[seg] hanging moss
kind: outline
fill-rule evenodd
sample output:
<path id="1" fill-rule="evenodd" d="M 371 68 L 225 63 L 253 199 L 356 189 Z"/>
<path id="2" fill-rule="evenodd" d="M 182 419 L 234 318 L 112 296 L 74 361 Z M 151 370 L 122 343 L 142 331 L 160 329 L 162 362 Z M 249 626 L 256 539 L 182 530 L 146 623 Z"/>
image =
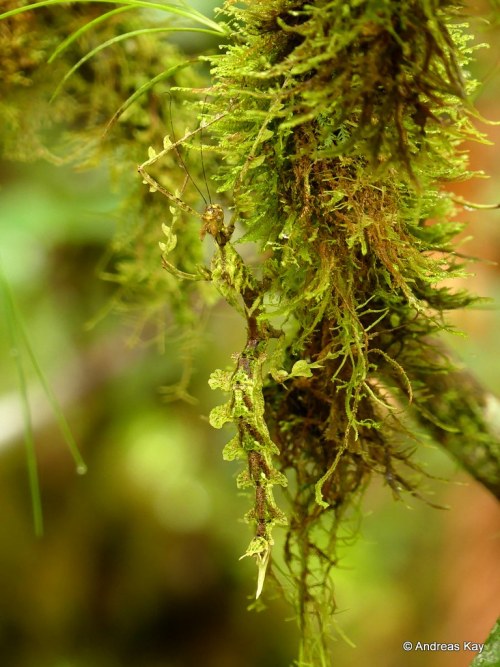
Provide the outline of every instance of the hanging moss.
<path id="1" fill-rule="evenodd" d="M 435 409 L 427 378 L 451 371 L 449 359 L 439 355 L 435 335 L 449 327 L 444 317 L 447 310 L 466 307 L 476 300 L 469 293 L 440 286 L 443 280 L 465 275 L 465 261 L 454 252 L 453 240 L 462 227 L 454 221 L 454 199 L 442 186 L 468 177 L 467 158 L 459 145 L 466 139 L 483 140 L 470 121 L 474 113 L 468 100 L 474 86 L 465 69 L 471 55 L 470 39 L 455 2 L 419 1 L 308 2 L 268 0 L 223 7 L 235 40 L 214 60 L 211 114 L 226 112 L 211 132 L 224 160 L 217 177 L 220 190 L 233 192 L 232 215 L 221 254 L 231 251 L 243 268 L 237 249 L 248 241 L 259 244 L 261 263 L 244 268 L 250 288 L 238 284 L 227 269 L 211 273 L 218 284 L 240 294 L 239 309 L 247 319 L 248 339 L 233 371 L 215 374 L 210 384 L 230 393 L 230 402 L 212 412 L 211 423 L 217 427 L 232 421 L 237 432 L 225 450 L 225 458 L 245 461 L 238 485 L 254 487 L 254 504 L 246 519 L 256 527 L 247 555 L 256 555 L 259 568 L 259 594 L 275 525 L 284 523 L 272 496 L 272 485 L 289 480 L 285 556 L 292 587 L 285 589 L 297 608 L 302 639 L 300 664 L 327 664 L 329 620 L 335 608 L 331 582 L 339 524 L 352 509 L 373 475 L 381 476 L 397 498 L 406 492 L 420 497 L 418 476 L 410 451 L 419 445 L 409 433 L 408 412 L 416 412 L 435 429 L 450 428 L 440 409 Z M 235 225 L 245 233 L 236 241 L 230 240 Z"/>

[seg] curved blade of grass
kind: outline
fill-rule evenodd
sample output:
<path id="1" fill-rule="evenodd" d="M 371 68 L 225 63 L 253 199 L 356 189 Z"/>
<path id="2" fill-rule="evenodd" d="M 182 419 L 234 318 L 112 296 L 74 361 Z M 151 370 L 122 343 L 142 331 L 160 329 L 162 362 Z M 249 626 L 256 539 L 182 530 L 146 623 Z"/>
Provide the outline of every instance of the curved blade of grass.
<path id="1" fill-rule="evenodd" d="M 165 32 L 194 32 L 215 35 L 214 31 L 204 28 L 179 28 L 171 27 L 169 28 L 149 28 L 136 30 L 121 34 L 106 41 L 96 47 L 90 51 L 77 62 L 65 75 L 59 84 L 51 97 L 51 101 L 55 99 L 66 82 L 85 62 L 94 56 L 100 51 L 121 41 L 143 34 Z"/>
<path id="2" fill-rule="evenodd" d="M 41 384 L 46 395 L 61 432 L 76 466 L 77 473 L 82 475 L 87 472 L 87 467 L 79 450 L 63 411 L 55 394 L 39 364 L 21 320 L 17 315 L 18 326 L 35 372 Z"/>
<path id="3" fill-rule="evenodd" d="M 198 61 L 198 58 L 192 58 L 176 65 L 161 73 L 138 88 L 118 109 L 107 124 L 103 133 L 103 139 L 116 121 L 140 96 L 144 94 L 160 81 L 168 78 L 174 75 L 178 71 Z"/>
<path id="4" fill-rule="evenodd" d="M 62 52 L 87 31 L 93 29 L 95 26 L 113 16 L 130 10 L 134 8 L 129 6 L 124 6 L 110 11 L 90 21 L 72 33 L 65 39 L 61 42 L 51 55 L 48 60 L 49 63 L 53 62 Z"/>
<path id="5" fill-rule="evenodd" d="M 48 401 L 53 411 L 54 416 L 72 457 L 76 465 L 76 470 L 78 474 L 86 474 L 87 467 L 79 450 L 69 425 L 64 415 L 63 411 L 55 394 L 39 364 L 30 342 L 6 279 L 2 274 L 1 280 L 6 297 L 6 300 L 10 307 L 12 318 L 16 325 L 17 339 L 23 342 L 34 370 L 46 395 Z"/>
<path id="6" fill-rule="evenodd" d="M 186 5 L 183 8 L 176 5 L 166 4 L 144 0 L 43 0 L 25 6 L 10 10 L 0 14 L 0 20 L 12 16 L 31 10 L 54 5 L 95 3 L 104 4 L 115 4 L 137 8 L 146 8 L 169 13 L 184 17 L 207 26 L 213 30 L 218 34 L 226 34 L 226 29 L 224 25 L 218 24 L 193 8 Z"/>
<path id="7" fill-rule="evenodd" d="M 26 451 L 26 455 L 35 535 L 40 538 L 43 534 L 43 517 L 40 488 L 31 415 L 27 387 L 26 377 L 19 347 L 20 340 L 19 331 L 19 322 L 16 316 L 16 311 L 12 295 L 6 278 L 0 265 L 0 282 L 3 295 L 5 319 L 11 356 L 14 360 L 17 372 L 20 392 L 22 414 L 24 425 L 24 439 Z"/>

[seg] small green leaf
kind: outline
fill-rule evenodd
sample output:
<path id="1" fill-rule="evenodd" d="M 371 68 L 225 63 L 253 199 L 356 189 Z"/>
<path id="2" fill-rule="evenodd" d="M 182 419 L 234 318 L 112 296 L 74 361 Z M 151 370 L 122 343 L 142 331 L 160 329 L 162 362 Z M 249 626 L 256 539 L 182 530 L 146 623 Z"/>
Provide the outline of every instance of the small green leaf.
<path id="1" fill-rule="evenodd" d="M 271 475 L 269 480 L 272 484 L 276 484 L 281 486 L 283 487 L 287 487 L 288 485 L 288 481 L 285 475 L 274 468 L 273 468 L 271 472 Z"/>
<path id="2" fill-rule="evenodd" d="M 254 484 L 249 474 L 248 470 L 243 470 L 238 474 L 236 482 L 238 488 L 245 488 L 252 487 Z M 224 460 L 234 460 L 232 459 L 226 459 Z"/>
<path id="3" fill-rule="evenodd" d="M 231 461 L 241 459 L 246 459 L 246 452 L 241 448 L 240 444 L 240 440 L 238 435 L 236 435 L 226 444 L 223 450 L 223 459 L 227 461 Z"/>
<path id="4" fill-rule="evenodd" d="M 210 376 L 208 383 L 211 389 L 220 389 L 228 393 L 231 389 L 232 371 L 224 371 L 220 369 L 216 369 Z"/>
<path id="5" fill-rule="evenodd" d="M 267 157 L 264 153 L 264 155 L 260 155 L 260 156 L 253 159 L 249 164 L 249 169 L 255 169 L 262 165 L 265 161 L 266 161 Z"/>
<path id="6" fill-rule="evenodd" d="M 218 406 L 214 407 L 210 413 L 209 417 L 209 421 L 212 427 L 219 429 L 226 423 L 232 421 L 231 412 L 229 404 L 225 404 Z"/>
<path id="7" fill-rule="evenodd" d="M 162 230 L 166 238 L 166 242 L 160 242 L 159 245 L 163 252 L 167 254 L 173 250 L 176 246 L 177 242 L 177 235 L 173 233 L 171 227 L 167 226 L 166 224 L 162 224 Z"/>
<path id="8" fill-rule="evenodd" d="M 312 377 L 312 372 L 308 363 L 304 360 L 298 360 L 293 366 L 290 375 L 292 377 Z"/>

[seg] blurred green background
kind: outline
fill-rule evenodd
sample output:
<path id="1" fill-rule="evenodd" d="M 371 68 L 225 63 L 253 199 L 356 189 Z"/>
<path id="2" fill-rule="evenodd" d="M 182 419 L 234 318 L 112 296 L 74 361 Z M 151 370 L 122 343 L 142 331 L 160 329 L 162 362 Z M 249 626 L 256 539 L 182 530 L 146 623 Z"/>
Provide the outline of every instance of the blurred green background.
<path id="1" fill-rule="evenodd" d="M 27 367 L 46 533 L 40 540 L 34 536 L 19 394 L 4 314 L 0 331 L 0 663 L 8 667 L 286 667 L 294 660 L 298 634 L 290 610 L 268 590 L 264 612 L 247 611 L 255 590 L 256 567 L 249 559 L 237 560 L 246 548 L 251 529 L 240 520 L 248 501 L 237 492 L 234 479 L 239 465 L 222 462 L 221 450 L 226 436 L 210 428 L 206 416 L 217 400 L 206 384 L 212 369 L 229 365 L 243 338 L 242 324 L 221 304 L 213 312 L 193 351 L 195 369 L 190 390 L 196 402 L 165 402 L 161 388 L 179 382 L 185 349 L 181 337 L 169 338 L 161 351 L 147 327 L 140 334 L 131 314 L 105 313 L 116 286 L 99 278 L 112 238 L 121 225 L 123 195 L 140 186 L 132 160 L 118 183 L 104 163 L 84 172 L 35 159 L 27 165 L 8 160 L 0 162 L 0 257 L 36 354 L 59 398 L 89 469 L 79 477 L 34 373 Z M 334 647 L 336 667 L 358 664 L 388 667 L 460 667 L 470 664 L 471 653 L 403 653 L 403 641 L 483 642 L 499 611 L 499 513 L 493 498 L 466 475 L 445 454 L 428 444 L 418 455 L 432 474 L 450 481 L 428 481 L 427 495 L 451 509 L 443 512 L 413 500 L 408 506 L 394 501 L 388 489 L 375 481 L 362 506 L 355 538 L 346 541 L 335 577 L 338 611 L 333 622 L 356 647 L 339 638 Z M 498 355 L 499 312 L 497 306 L 455 315 L 455 322 L 469 337 L 450 337 L 449 343 L 492 392 L 500 390 Z M 499 212 L 470 212 L 461 216 L 469 222 L 467 252 L 489 261 L 474 265 L 467 287 L 499 301 Z M 490 173 L 490 179 L 468 182 L 453 190 L 473 201 L 498 201 L 500 127 L 482 127 L 496 146 L 470 146 L 472 167 Z M 480 52 L 476 76 L 493 72 L 477 101 L 481 111 L 487 118 L 500 119 L 498 53 Z"/>

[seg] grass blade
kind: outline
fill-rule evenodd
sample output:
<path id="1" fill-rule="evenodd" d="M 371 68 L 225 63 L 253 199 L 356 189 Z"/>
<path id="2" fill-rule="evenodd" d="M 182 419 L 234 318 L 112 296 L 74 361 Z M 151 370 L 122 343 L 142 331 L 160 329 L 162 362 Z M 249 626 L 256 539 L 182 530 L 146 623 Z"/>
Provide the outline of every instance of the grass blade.
<path id="1" fill-rule="evenodd" d="M 169 28 L 150 28 L 140 29 L 121 34 L 110 39 L 97 46 L 80 59 L 65 75 L 57 87 L 51 98 L 51 102 L 58 95 L 61 89 L 69 78 L 88 60 L 94 56 L 100 51 L 121 41 L 144 34 L 166 32 L 194 32 L 215 35 L 214 31 L 203 28 L 177 28 L 171 27 Z"/>
<path id="2" fill-rule="evenodd" d="M 138 88 L 118 109 L 107 124 L 103 134 L 104 138 L 117 120 L 138 98 L 152 88 L 157 83 L 174 75 L 178 71 L 198 61 L 198 58 L 192 58 L 176 65 L 161 73 Z"/>
<path id="3" fill-rule="evenodd" d="M 87 471 L 87 467 L 79 450 L 64 413 L 56 396 L 39 364 L 30 342 L 23 324 L 18 314 L 16 312 L 16 318 L 19 330 L 31 362 L 53 412 L 60 430 L 76 466 L 76 470 L 78 474 L 85 474 Z"/>
<path id="4" fill-rule="evenodd" d="M 34 352 L 20 316 L 5 276 L 1 272 L 1 281 L 5 295 L 5 299 L 10 312 L 10 321 L 15 323 L 15 327 L 13 331 L 15 335 L 14 341 L 23 342 L 36 375 L 44 391 L 60 430 L 76 466 L 76 470 L 78 474 L 86 474 L 87 467 L 79 450 L 69 425 L 58 400 L 41 367 Z"/>
<path id="5" fill-rule="evenodd" d="M 113 16 L 130 10 L 134 7 L 124 6 L 125 7 L 120 7 L 110 11 L 90 21 L 72 33 L 65 39 L 61 42 L 51 55 L 48 60 L 49 63 L 53 62 L 61 53 L 86 32 L 94 28 L 95 26 Z"/>
<path id="6" fill-rule="evenodd" d="M 17 372 L 20 392 L 22 413 L 24 425 L 24 438 L 30 491 L 35 535 L 40 538 L 43 534 L 43 517 L 40 488 L 32 422 L 27 387 L 26 376 L 19 347 L 20 340 L 19 331 L 19 324 L 12 295 L 5 275 L 0 266 L 0 282 L 3 294 L 5 321 L 7 325 L 7 332 L 11 356 L 14 360 Z"/>
<path id="7" fill-rule="evenodd" d="M 224 25 L 221 25 L 210 19 L 200 12 L 186 5 L 183 8 L 176 5 L 166 4 L 144 0 L 42 0 L 42 1 L 11 10 L 0 14 L 0 20 L 12 16 L 34 9 L 56 5 L 72 4 L 76 3 L 83 4 L 87 3 L 114 4 L 136 8 L 145 8 L 165 12 L 184 17 L 207 26 L 218 34 L 226 35 L 226 29 Z"/>

